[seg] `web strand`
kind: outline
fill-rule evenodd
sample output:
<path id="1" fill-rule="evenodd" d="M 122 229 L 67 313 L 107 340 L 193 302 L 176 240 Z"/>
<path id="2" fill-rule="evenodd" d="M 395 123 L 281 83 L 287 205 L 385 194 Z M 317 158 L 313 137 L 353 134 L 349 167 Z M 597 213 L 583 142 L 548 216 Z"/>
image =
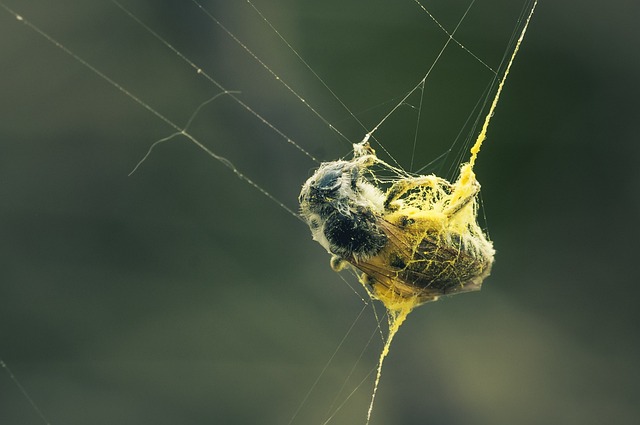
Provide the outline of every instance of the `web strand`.
<path id="1" fill-rule="evenodd" d="M 289 137 L 265 118 L 236 96 L 236 92 L 227 90 L 225 87 L 178 50 L 170 43 L 142 21 L 130 11 L 116 0 L 111 0 L 113 4 L 120 8 L 125 14 L 136 22 L 146 31 L 162 43 L 167 48 L 179 57 L 183 61 L 196 71 L 197 74 L 201 75 L 221 91 L 227 93 L 231 98 L 252 115 L 282 138 L 316 163 L 321 162 L 304 149 L 296 142 Z"/>
<path id="2" fill-rule="evenodd" d="M 258 15 L 279 38 L 307 69 L 322 85 L 353 119 L 361 126 L 364 131 L 366 127 L 357 117 L 328 84 L 324 80 L 286 39 L 273 25 L 251 0 L 246 0 L 249 5 L 253 8 Z M 344 137 L 332 124 L 323 119 L 324 122 L 333 130 L 338 132 L 343 137 Z M 306 103 L 305 101 L 305 106 L 310 106 Z"/>
<path id="3" fill-rule="evenodd" d="M 14 374 L 7 364 L 0 358 L 0 368 L 4 369 L 7 374 L 9 378 L 13 383 L 32 408 L 40 418 L 45 425 L 51 425 L 51 423 L 40 408 L 35 402 L 27 391 Z"/>
<path id="4" fill-rule="evenodd" d="M 341 340 L 322 369 L 320 373 L 305 395 L 287 424 L 291 425 L 307 402 L 313 392 L 338 353 L 351 333 L 367 307 L 366 303 L 362 308 Z"/>
<path id="5" fill-rule="evenodd" d="M 487 134 L 488 129 L 491 119 L 498 104 L 503 88 L 520 47 L 522 41 L 526 33 L 528 26 L 537 6 L 537 0 L 535 0 L 525 21 L 523 28 L 517 41 L 507 66 L 498 86 L 497 92 L 494 97 L 489 110 L 486 116 L 481 130 L 476 141 L 470 150 L 471 154 L 469 162 L 470 168 L 473 168 L 478 154 Z"/>
<path id="6" fill-rule="evenodd" d="M 351 145 L 350 140 L 334 126 L 316 109 L 284 80 L 282 79 L 255 53 L 207 9 L 195 0 L 191 0 L 207 17 L 219 27 L 235 42 L 244 50 L 273 77 L 277 81 L 288 91 L 294 95 L 301 103 L 334 132 L 340 136 L 341 140 Z M 293 48 L 268 21 L 253 4 L 251 1 L 247 0 L 250 5 L 270 27 L 280 38 L 310 70 L 312 70 Z M 315 76 L 328 88 L 316 73 L 312 71 Z M 337 98 L 333 91 L 328 90 Z M 345 105 L 340 101 L 343 106 Z"/>
<path id="7" fill-rule="evenodd" d="M 432 13 L 428 11 L 424 5 L 418 0 L 414 0 L 415 2 L 444 33 L 455 43 L 463 50 L 470 55 L 477 61 L 494 74 L 497 75 L 497 71 L 495 70 L 470 50 L 454 37 L 454 35 L 459 24 L 453 32 L 454 33 L 449 33 L 446 29 L 435 17 Z M 467 12 L 472 7 L 476 0 L 473 0 L 467 8 Z"/>
<path id="8" fill-rule="evenodd" d="M 445 32 L 448 36 L 447 40 L 441 48 L 435 59 L 423 77 L 381 120 L 375 127 L 366 134 L 362 141 L 364 143 L 368 142 L 373 135 L 384 122 L 395 113 L 396 110 L 402 106 L 411 95 L 417 90 L 421 88 L 424 90 L 425 84 L 431 73 L 440 60 L 449 45 L 454 39 L 454 35 L 463 23 L 475 1 L 473 0 L 468 7 L 458 22 L 452 33 L 450 35 L 445 29 Z"/>
<path id="9" fill-rule="evenodd" d="M 216 160 L 232 171 L 238 178 L 256 189 L 296 219 L 301 220 L 298 214 L 288 207 L 243 173 L 228 159 L 215 153 L 189 133 L 164 115 L 127 89 L 35 25 L 4 4 L 0 2 L 0 7 L 12 15 L 20 22 L 62 51 L 96 75 L 175 130 L 175 132 L 170 135 L 153 143 L 147 153 L 134 169 L 134 172 L 148 156 L 151 150 L 159 144 L 179 136 L 185 137 L 205 152 L 212 158 Z M 307 152 L 268 121 L 235 96 L 235 92 L 227 90 L 178 51 L 161 37 L 143 23 L 116 1 L 111 1 L 120 8 L 153 35 L 196 70 L 198 74 L 203 75 L 226 95 L 232 98 L 262 122 L 317 163 L 320 162 Z M 188 125 L 203 106 L 219 96 L 219 94 L 199 105 L 188 122 Z"/>

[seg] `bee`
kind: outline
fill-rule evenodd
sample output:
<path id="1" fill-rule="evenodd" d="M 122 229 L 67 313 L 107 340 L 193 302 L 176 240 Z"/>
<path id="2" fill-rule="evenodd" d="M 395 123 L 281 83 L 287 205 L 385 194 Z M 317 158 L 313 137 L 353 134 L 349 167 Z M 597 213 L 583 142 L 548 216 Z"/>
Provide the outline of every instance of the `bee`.
<path id="1" fill-rule="evenodd" d="M 479 290 L 483 281 L 490 273 L 494 258 L 494 248 L 477 222 L 477 197 L 480 187 L 469 164 L 462 165 L 460 177 L 453 183 L 434 175 L 411 175 L 388 164 L 378 158 L 367 141 L 355 144 L 352 160 L 340 160 L 323 163 L 303 185 L 299 198 L 301 215 L 311 229 L 313 238 L 332 255 L 330 265 L 336 272 L 351 266 L 361 271 L 360 279 L 373 297 L 380 300 L 390 309 L 392 304 L 410 300 L 415 305 L 437 300 L 440 296 Z M 382 179 L 377 177 L 376 168 L 393 172 L 399 177 L 385 187 Z"/>

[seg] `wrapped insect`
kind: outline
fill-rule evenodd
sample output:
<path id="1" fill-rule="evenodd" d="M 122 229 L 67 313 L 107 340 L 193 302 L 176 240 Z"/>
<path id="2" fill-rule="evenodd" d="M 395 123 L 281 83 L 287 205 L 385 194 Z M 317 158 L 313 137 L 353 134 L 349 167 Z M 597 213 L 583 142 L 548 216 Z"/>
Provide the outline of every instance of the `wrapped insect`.
<path id="1" fill-rule="evenodd" d="M 460 178 L 454 184 L 434 175 L 411 176 L 380 160 L 366 141 L 355 145 L 353 159 L 323 163 L 303 187 L 300 196 L 301 214 L 310 227 L 314 238 L 332 255 L 331 264 L 336 272 L 349 265 L 361 270 L 361 281 L 370 287 L 372 295 L 390 308 L 395 304 L 413 300 L 415 305 L 435 300 L 444 295 L 479 290 L 484 279 L 489 275 L 494 256 L 493 246 L 477 223 L 477 196 L 480 187 L 471 170 L 461 172 Z M 399 176 L 385 192 L 374 168 L 389 170 Z"/>

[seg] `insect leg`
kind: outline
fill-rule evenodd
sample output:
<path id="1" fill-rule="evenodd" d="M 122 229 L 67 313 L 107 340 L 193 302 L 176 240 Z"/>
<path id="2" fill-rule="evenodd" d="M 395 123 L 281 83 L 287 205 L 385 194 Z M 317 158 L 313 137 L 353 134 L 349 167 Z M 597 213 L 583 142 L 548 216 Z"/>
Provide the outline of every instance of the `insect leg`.
<path id="1" fill-rule="evenodd" d="M 480 184 L 476 181 L 474 181 L 468 194 L 452 202 L 444 211 L 445 215 L 450 218 L 456 214 L 467 205 L 474 200 L 476 196 L 480 190 Z"/>
<path id="2" fill-rule="evenodd" d="M 384 203 L 384 207 L 386 211 L 397 209 L 391 204 L 397 200 L 410 190 L 423 186 L 436 187 L 446 182 L 444 180 L 433 175 L 429 175 L 427 176 L 421 176 L 402 179 L 394 183 L 388 190 L 386 194 L 386 198 Z M 446 186 L 450 186 L 448 182 Z"/>

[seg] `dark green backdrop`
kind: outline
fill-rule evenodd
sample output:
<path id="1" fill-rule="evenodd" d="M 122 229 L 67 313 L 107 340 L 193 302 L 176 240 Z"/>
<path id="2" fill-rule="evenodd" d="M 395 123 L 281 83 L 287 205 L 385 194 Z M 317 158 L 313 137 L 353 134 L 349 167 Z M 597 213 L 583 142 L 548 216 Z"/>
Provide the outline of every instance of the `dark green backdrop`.
<path id="1" fill-rule="evenodd" d="M 153 142 L 173 132 L 171 128 L 11 16 L 0 9 L 0 354 L 52 424 L 287 424 L 364 304 L 328 266 L 328 256 L 312 241 L 305 226 L 184 139 L 161 145 L 132 177 L 127 175 Z M 640 338 L 638 332 L 639 143 L 637 134 L 640 62 L 637 1 L 542 1 L 497 111 L 477 168 L 488 227 L 497 251 L 497 262 L 483 290 L 416 309 L 398 335 L 384 370 L 372 424 L 632 424 L 638 420 Z M 421 78 L 447 37 L 409 0 L 255 0 L 256 4 L 369 129 Z M 219 91 L 108 1 L 5 1 L 8 5 L 181 126 L 200 103 Z M 125 1 L 126 6 L 221 83 L 317 158 L 328 161 L 349 153 L 350 146 L 292 96 L 190 2 Z M 226 96 L 204 109 L 192 126 L 195 135 L 294 210 L 298 191 L 315 164 Z M 458 47 L 450 47 L 427 82 L 414 168 L 425 164 L 450 147 L 491 75 Z M 211 11 L 352 142 L 363 138 L 363 131 L 243 1 L 207 2 Z M 368 307 L 293 423 L 321 424 L 374 366 L 381 346 L 379 336 L 356 362 L 376 325 Z M 498 64 L 522 6 L 520 1 L 478 0 L 456 36 L 490 65 Z M 410 166 L 416 111 L 406 105 L 375 134 L 403 166 Z M 6 373 L 0 370 L 0 424 L 43 424 Z M 373 381 L 367 379 L 330 423 L 363 424 Z M 447 29 L 453 28 L 467 6 L 464 1 L 424 1 Z M 450 176 L 451 157 L 429 169 Z M 353 367 L 354 376 L 340 393 L 343 380 Z"/>

